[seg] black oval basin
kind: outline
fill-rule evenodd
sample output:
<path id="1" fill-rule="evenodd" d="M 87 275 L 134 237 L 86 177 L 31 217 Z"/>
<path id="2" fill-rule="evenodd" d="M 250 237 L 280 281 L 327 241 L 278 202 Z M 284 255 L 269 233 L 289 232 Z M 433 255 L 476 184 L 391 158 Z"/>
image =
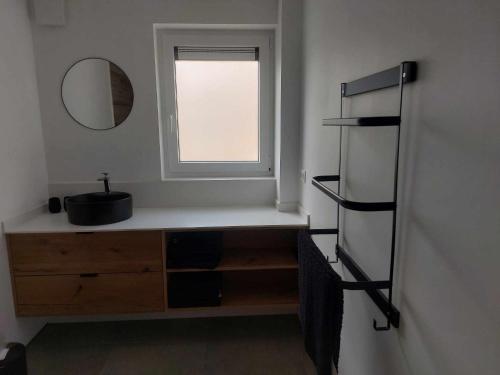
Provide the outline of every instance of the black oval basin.
<path id="1" fill-rule="evenodd" d="M 88 226 L 110 224 L 126 220 L 130 218 L 133 214 L 132 201 L 132 197 L 129 193 L 119 192 L 112 192 L 108 193 L 102 192 L 90 193 L 73 196 L 66 198 L 65 201 L 69 222 L 76 225 L 84 225 Z"/>

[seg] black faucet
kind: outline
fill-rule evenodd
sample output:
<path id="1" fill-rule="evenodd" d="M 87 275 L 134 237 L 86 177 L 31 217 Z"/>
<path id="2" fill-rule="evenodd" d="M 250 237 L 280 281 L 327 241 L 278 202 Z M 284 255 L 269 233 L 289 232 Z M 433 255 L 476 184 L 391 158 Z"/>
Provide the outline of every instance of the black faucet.
<path id="1" fill-rule="evenodd" d="M 104 183 L 105 192 L 108 194 L 110 193 L 109 180 L 108 173 L 104 172 L 103 173 L 102 172 L 103 176 L 96 181 L 103 181 Z"/>

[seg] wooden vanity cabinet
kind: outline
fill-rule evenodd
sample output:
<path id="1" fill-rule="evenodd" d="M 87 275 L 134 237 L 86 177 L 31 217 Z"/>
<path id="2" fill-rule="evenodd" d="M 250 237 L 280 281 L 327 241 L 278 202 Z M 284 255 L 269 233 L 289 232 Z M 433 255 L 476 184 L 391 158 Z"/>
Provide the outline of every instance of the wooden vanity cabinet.
<path id="1" fill-rule="evenodd" d="M 164 312 L 164 268 L 163 231 L 128 231 L 121 232 L 66 233 L 42 234 L 8 234 L 9 253 L 17 314 L 22 316 L 148 312 Z"/>
<path id="2" fill-rule="evenodd" d="M 192 317 L 297 313 L 298 298 L 297 228 L 246 228 L 240 229 L 228 228 L 214 229 L 223 232 L 222 257 L 217 267 L 210 270 L 193 268 L 175 269 L 167 268 L 169 232 L 161 230 L 78 233 L 32 233 L 7 235 L 11 272 L 17 316 L 146 313 L 161 313 L 165 317 Z M 222 276 L 222 301 L 220 306 L 180 308 L 169 307 L 167 302 L 168 284 L 173 274 L 180 272 L 208 272 L 219 272 Z"/>

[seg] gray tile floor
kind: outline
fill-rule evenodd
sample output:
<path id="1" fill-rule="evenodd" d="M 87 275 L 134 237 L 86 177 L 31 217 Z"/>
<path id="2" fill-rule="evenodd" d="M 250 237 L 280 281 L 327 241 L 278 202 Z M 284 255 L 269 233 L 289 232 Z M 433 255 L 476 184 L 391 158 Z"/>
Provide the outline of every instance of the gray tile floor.
<path id="1" fill-rule="evenodd" d="M 295 316 L 276 316 L 274 317 L 253 317 L 111 322 L 58 324 L 47 325 L 28 347 L 28 359 L 29 375 L 152 375 L 205 374 L 209 375 L 222 374 L 226 375 L 283 374 L 291 375 L 314 374 L 313 366 L 304 351 L 299 324 Z"/>

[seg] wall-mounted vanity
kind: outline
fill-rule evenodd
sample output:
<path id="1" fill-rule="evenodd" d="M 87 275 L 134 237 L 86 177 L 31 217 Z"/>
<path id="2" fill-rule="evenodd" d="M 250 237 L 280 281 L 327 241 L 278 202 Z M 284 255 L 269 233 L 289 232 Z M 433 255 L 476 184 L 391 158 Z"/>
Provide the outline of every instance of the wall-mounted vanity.
<path id="1" fill-rule="evenodd" d="M 12 278 L 17 316 L 141 313 L 161 313 L 166 317 L 269 314 L 296 313 L 298 304 L 296 244 L 297 230 L 307 227 L 307 219 L 296 213 L 280 213 L 272 208 L 233 208 L 229 209 L 137 209 L 133 218 L 124 222 L 98 227 L 80 227 L 69 224 L 64 214 L 53 215 L 42 213 L 24 222 L 6 226 Z M 169 239 L 177 233 L 205 233 L 208 231 L 220 233 L 222 256 L 214 269 L 169 267 Z M 176 290 L 176 283 L 188 275 L 217 273 L 220 279 L 221 293 L 219 306 L 189 307 L 175 308 L 169 305 L 169 290 Z"/>

